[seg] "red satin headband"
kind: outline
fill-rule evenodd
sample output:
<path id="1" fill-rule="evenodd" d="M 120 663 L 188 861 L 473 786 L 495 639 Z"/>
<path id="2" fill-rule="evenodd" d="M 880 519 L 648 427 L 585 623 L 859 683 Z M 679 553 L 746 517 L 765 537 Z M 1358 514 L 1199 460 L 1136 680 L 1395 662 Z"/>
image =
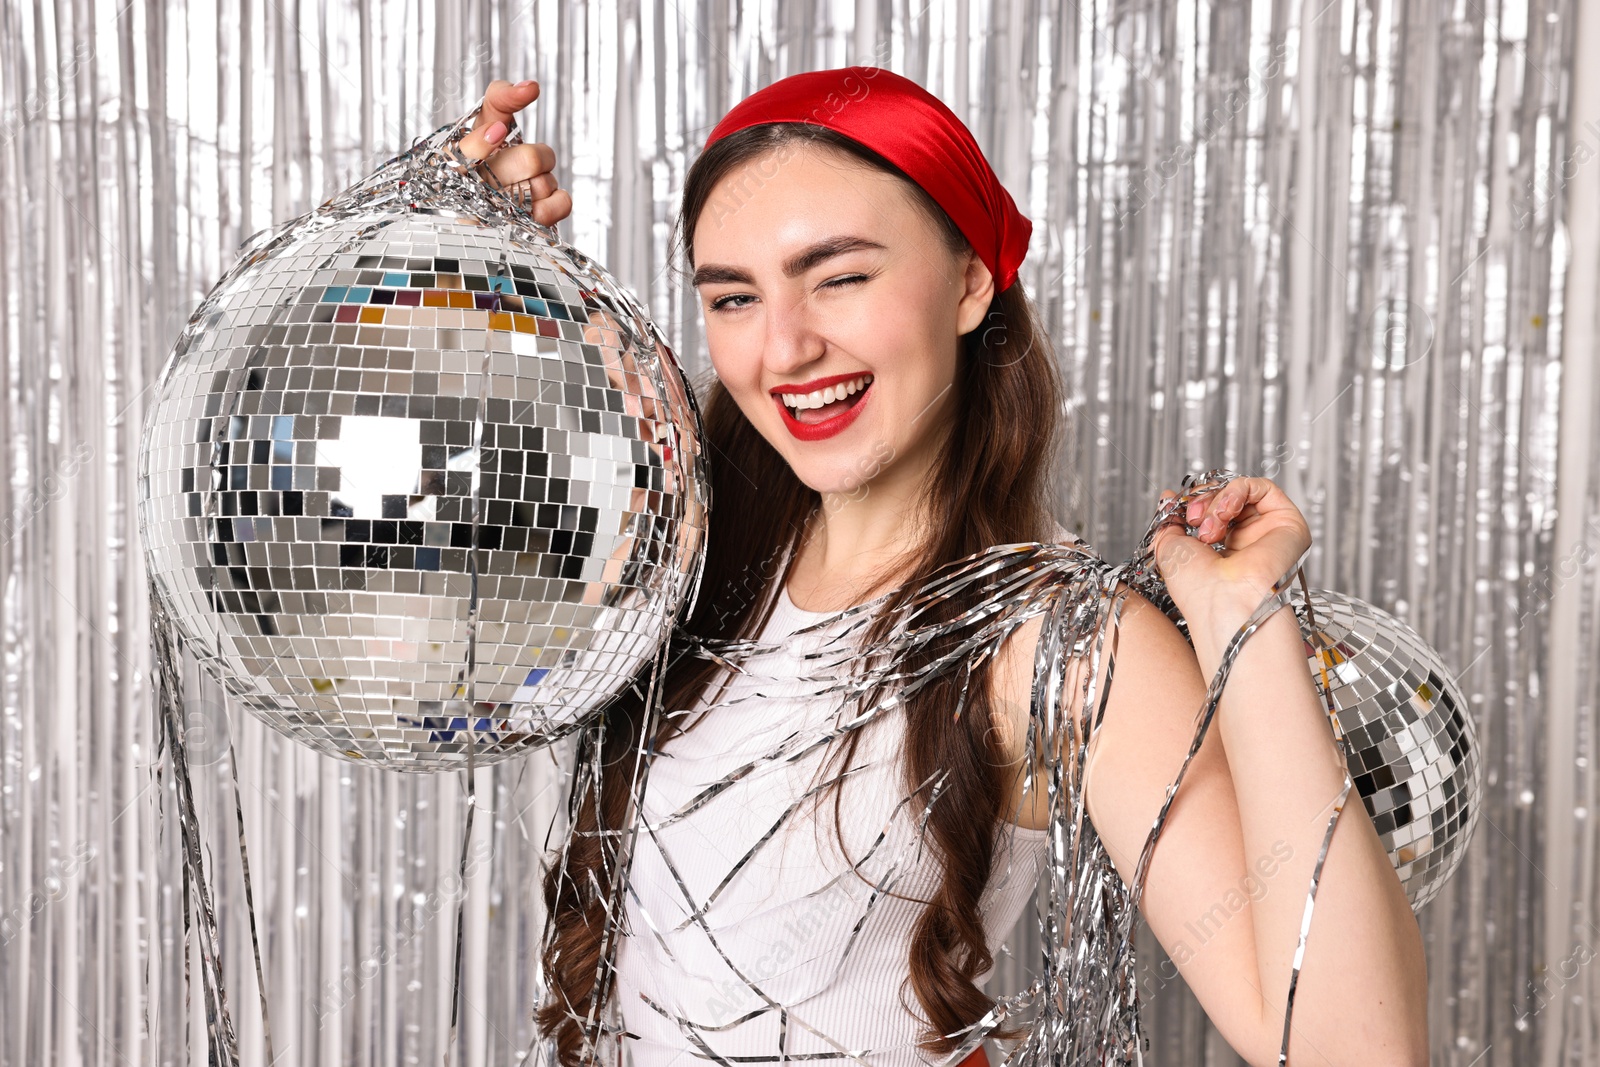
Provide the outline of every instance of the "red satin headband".
<path id="1" fill-rule="evenodd" d="M 825 126 L 871 149 L 899 167 L 945 210 L 995 277 L 997 293 L 1011 286 L 1027 250 L 1032 226 L 1000 182 L 965 124 L 940 100 L 910 79 L 878 67 L 857 66 L 790 75 L 750 95 L 729 111 L 708 136 L 706 146 L 744 127 L 777 122 L 800 122 Z"/>

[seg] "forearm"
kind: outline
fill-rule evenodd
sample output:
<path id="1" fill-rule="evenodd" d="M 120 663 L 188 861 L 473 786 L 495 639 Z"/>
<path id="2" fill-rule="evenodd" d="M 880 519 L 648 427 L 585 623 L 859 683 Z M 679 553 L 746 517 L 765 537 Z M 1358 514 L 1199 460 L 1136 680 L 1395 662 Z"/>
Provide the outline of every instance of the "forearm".
<path id="1" fill-rule="evenodd" d="M 1289 983 L 1312 874 L 1345 775 L 1331 724 L 1308 668 L 1302 638 L 1292 609 L 1280 608 L 1245 641 L 1231 669 L 1211 728 L 1219 730 L 1233 780 L 1246 856 L 1291 853 L 1251 908 L 1263 1008 L 1263 1062 L 1274 1062 L 1281 1040 Z M 1426 979 L 1420 932 L 1400 882 L 1354 786 L 1347 796 L 1323 867 L 1293 1005 L 1289 1064 L 1426 1063 Z M 1222 611 L 1216 624 L 1190 617 L 1190 632 L 1202 672 L 1211 680 L 1243 613 Z"/>

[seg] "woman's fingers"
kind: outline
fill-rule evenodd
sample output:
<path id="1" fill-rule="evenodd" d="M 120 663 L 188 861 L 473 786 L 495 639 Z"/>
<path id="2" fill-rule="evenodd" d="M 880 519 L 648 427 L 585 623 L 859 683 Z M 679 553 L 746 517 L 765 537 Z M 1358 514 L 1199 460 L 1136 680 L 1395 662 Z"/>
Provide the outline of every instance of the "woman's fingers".
<path id="1" fill-rule="evenodd" d="M 526 211 L 533 215 L 536 221 L 546 225 L 551 225 L 570 214 L 572 205 L 570 196 L 558 187 L 556 178 L 551 173 L 543 173 L 505 183 L 499 171 L 495 171 L 495 181 L 500 183 L 501 191 L 516 201 Z"/>
<path id="2" fill-rule="evenodd" d="M 571 197 L 566 190 L 558 189 L 552 194 L 536 202 L 528 209 L 540 225 L 553 226 L 570 215 L 573 205 Z"/>
<path id="3" fill-rule="evenodd" d="M 570 214 L 572 206 L 571 196 L 559 188 L 556 177 L 551 171 L 555 162 L 555 153 L 547 144 L 516 145 L 502 150 L 485 163 L 504 192 L 513 198 L 542 225 L 553 225 Z"/>
<path id="4" fill-rule="evenodd" d="M 1189 501 L 1184 511 L 1185 521 L 1203 542 L 1222 541 L 1233 533 L 1252 531 L 1263 521 L 1274 522 L 1292 512 L 1292 518 L 1304 523 L 1294 505 L 1271 479 L 1256 477 L 1238 477 L 1210 496 Z"/>
<path id="5" fill-rule="evenodd" d="M 542 176 L 550 176 L 552 183 L 551 187 L 540 195 L 547 195 L 554 190 L 554 179 L 552 174 L 555 164 L 555 152 L 548 144 L 536 143 L 509 146 L 495 153 L 485 164 L 493 173 L 496 180 L 503 186 L 508 186 Z"/>
<path id="6" fill-rule="evenodd" d="M 558 187 L 555 177 L 547 173 L 505 182 L 497 170 L 496 175 L 501 181 L 503 186 L 508 193 L 521 198 L 536 200 L 549 196 L 555 192 Z"/>
<path id="7" fill-rule="evenodd" d="M 539 86 L 534 80 L 526 80 L 515 84 L 501 80 L 494 80 L 487 88 L 472 130 L 459 141 L 458 150 L 464 157 L 480 160 L 487 158 L 504 138 L 509 129 L 509 123 L 516 113 L 536 99 L 539 93 Z"/>

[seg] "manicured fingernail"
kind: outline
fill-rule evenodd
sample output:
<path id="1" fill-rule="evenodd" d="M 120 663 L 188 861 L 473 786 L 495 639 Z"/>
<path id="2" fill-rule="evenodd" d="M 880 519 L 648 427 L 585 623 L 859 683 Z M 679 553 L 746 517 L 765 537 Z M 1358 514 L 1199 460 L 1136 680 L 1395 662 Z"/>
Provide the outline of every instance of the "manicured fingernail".
<path id="1" fill-rule="evenodd" d="M 497 121 L 484 131 L 484 136 L 486 141 L 491 144 L 497 144 L 507 133 L 507 125 L 502 121 Z"/>
<path id="2" fill-rule="evenodd" d="M 527 79 L 514 84 L 513 88 L 520 89 L 524 89 L 534 84 L 534 80 L 530 79 Z"/>

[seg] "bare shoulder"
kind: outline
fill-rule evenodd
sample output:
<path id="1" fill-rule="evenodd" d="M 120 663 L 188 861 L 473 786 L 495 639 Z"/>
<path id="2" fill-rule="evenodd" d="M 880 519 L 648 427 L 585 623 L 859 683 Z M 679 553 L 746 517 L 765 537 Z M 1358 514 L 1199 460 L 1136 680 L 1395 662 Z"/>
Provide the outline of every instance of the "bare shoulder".
<path id="1" fill-rule="evenodd" d="M 1121 612 L 1105 635 L 1091 693 L 1105 699 L 1104 715 L 1092 733 L 1084 776 L 1090 816 L 1104 839 L 1126 841 L 1142 836 L 1157 812 L 1146 809 L 1149 797 L 1163 795 L 1192 743 L 1195 711 L 1201 706 L 1206 686 L 1192 648 L 1176 625 L 1156 605 L 1128 585 L 1119 583 L 1116 590 Z M 1021 805 L 1023 781 L 1046 760 L 1063 758 L 1064 752 L 1035 753 L 1034 767 L 1024 767 L 1036 654 L 1043 618 L 1034 618 L 1021 625 L 998 649 L 991 681 L 996 734 L 1014 781 L 1010 808 L 1021 826 L 1046 825 L 1042 789 L 1028 790 L 1040 803 Z M 1078 708 L 1091 668 L 1092 643 L 1064 666 L 1064 708 Z M 1063 742 L 1082 744 L 1082 723 L 1075 721 L 1072 737 Z"/>
<path id="2" fill-rule="evenodd" d="M 1177 682 L 1191 679 L 1184 660 L 1198 669 L 1192 649 L 1177 626 L 1153 603 L 1126 583 L 1118 582 L 1115 591 L 1122 604 L 1116 626 L 1107 634 L 1104 650 L 1115 655 L 1115 679 L 1120 685 L 1127 675 L 1138 675 L 1147 680 Z M 992 681 L 995 701 L 1009 713 L 995 726 L 1005 737 L 1008 754 L 1021 756 L 1021 743 L 1030 707 L 1038 644 L 1044 619 L 1038 615 L 1020 625 L 997 649 Z M 1074 657 L 1067 667 L 1067 692 L 1080 692 L 1087 673 L 1092 641 L 1082 656 Z M 1102 656 L 1097 682 L 1102 684 L 1111 656 Z M 1101 693 L 1104 687 L 1097 683 L 1094 692 Z M 1018 714 L 1021 721 L 1010 721 Z"/>

